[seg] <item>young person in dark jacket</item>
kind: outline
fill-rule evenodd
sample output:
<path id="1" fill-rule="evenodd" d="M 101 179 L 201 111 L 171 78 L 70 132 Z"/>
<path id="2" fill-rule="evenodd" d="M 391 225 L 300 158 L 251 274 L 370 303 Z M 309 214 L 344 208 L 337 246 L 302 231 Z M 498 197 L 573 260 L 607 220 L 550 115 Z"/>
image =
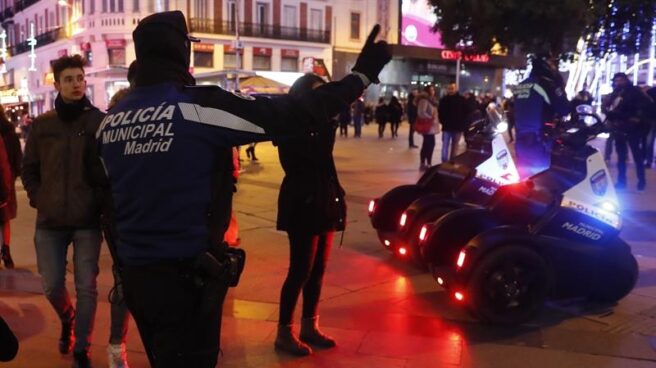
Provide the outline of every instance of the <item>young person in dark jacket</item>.
<path id="1" fill-rule="evenodd" d="M 378 82 L 377 75 L 391 57 L 386 42 L 375 42 L 380 26 L 374 27 L 350 75 L 340 81 L 327 84 L 301 97 L 285 96 L 275 99 L 253 97 L 230 93 L 216 86 L 194 86 L 195 81 L 189 73 L 191 43 L 199 40 L 189 36 L 184 15 L 178 11 L 155 13 L 142 19 L 133 34 L 138 67 L 134 90 L 114 107 L 103 121 L 97 135 L 100 153 L 108 176 L 118 240 L 116 245 L 126 302 L 137 325 L 151 365 L 156 368 L 169 367 L 216 367 L 220 345 L 221 312 L 228 285 L 221 262 L 226 262 L 223 238 L 230 219 L 233 184 L 232 173 L 232 147 L 258 141 L 311 136 L 322 129 L 326 121 L 354 101 L 370 82 Z"/>
<path id="2" fill-rule="evenodd" d="M 400 125 L 403 113 L 403 108 L 397 97 L 393 96 L 390 101 L 388 108 L 389 117 L 391 128 L 392 138 L 398 137 L 398 129 Z"/>
<path id="3" fill-rule="evenodd" d="M 384 129 L 385 131 L 385 126 L 389 118 L 388 107 L 385 103 L 382 97 L 378 99 L 378 103 L 375 108 L 374 114 L 376 122 L 378 125 L 378 137 L 383 139 Z"/>
<path id="4" fill-rule="evenodd" d="M 99 224 L 100 208 L 95 189 L 89 184 L 87 166 L 97 129 L 104 116 L 85 96 L 86 83 L 84 71 L 84 60 L 78 55 L 59 58 L 53 65 L 55 87 L 59 93 L 55 102 L 55 109 L 37 117 L 32 125 L 32 130 L 26 144 L 23 162 L 22 180 L 31 205 L 37 209 L 35 240 L 38 270 L 42 277 L 44 293 L 61 319 L 62 330 L 59 342 L 59 351 L 63 354 L 69 353 L 73 344 L 75 367 L 90 367 L 88 352 L 90 347 L 97 302 L 96 278 L 98 274 L 98 262 L 102 238 Z M 74 250 L 73 261 L 77 301 L 74 308 L 65 284 L 67 250 L 71 242 Z"/>
<path id="5" fill-rule="evenodd" d="M 441 158 L 442 162 L 446 162 L 457 154 L 458 147 L 464 133 L 467 128 L 467 123 L 468 115 L 465 98 L 459 94 L 456 83 L 450 83 L 447 88 L 447 94 L 439 100 L 438 109 L 438 114 L 440 122 L 442 126 L 442 143 Z"/>
<path id="6" fill-rule="evenodd" d="M 318 306 L 323 279 L 335 231 L 343 231 L 345 226 L 346 208 L 344 197 L 344 192 L 339 183 L 332 153 L 335 141 L 336 120 L 332 119 L 326 122 L 317 122 L 320 128 L 315 135 L 302 139 L 290 140 L 279 143 L 278 149 L 280 161 L 285 173 L 279 196 L 278 207 L 277 229 L 288 232 L 290 247 L 290 267 L 281 291 L 278 332 L 275 342 L 275 348 L 296 355 L 307 355 L 312 353 L 312 348 L 306 344 L 322 347 L 335 347 L 335 341 L 318 329 Z M 325 83 L 318 75 L 306 74 L 295 82 L 290 89 L 289 95 L 300 97 Z M 300 341 L 294 334 L 292 320 L 296 303 L 301 291 L 303 292 L 303 307 L 300 336 Z"/>
<path id="7" fill-rule="evenodd" d="M 19 138 L 15 131 L 15 127 L 6 117 L 4 109 L 0 104 L 0 135 L 4 144 L 4 150 L 9 170 L 4 170 L 3 180 L 7 188 L 7 196 L 6 205 L 1 208 L 2 212 L 0 216 L 2 220 L 2 233 L 3 244 L 0 252 L 2 261 L 6 268 L 10 269 L 14 268 L 14 263 L 10 251 L 10 242 L 11 238 L 10 221 L 17 217 L 17 205 L 15 183 L 21 172 L 22 151 Z"/>

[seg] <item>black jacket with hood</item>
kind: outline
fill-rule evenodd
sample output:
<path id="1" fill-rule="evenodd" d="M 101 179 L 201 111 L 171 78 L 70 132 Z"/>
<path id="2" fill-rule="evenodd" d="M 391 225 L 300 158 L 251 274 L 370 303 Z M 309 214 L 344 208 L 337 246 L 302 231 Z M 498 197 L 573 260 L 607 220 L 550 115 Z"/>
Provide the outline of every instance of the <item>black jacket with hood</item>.
<path id="1" fill-rule="evenodd" d="M 125 265 L 145 264 L 167 259 L 189 259 L 206 250 L 210 243 L 221 241 L 230 216 L 232 189 L 232 170 L 231 147 L 254 141 L 279 140 L 312 134 L 318 129 L 312 122 L 325 122 L 362 94 L 364 84 L 358 76 L 349 76 L 338 82 L 330 83 L 300 98 L 287 97 L 271 100 L 234 94 L 213 86 L 193 86 L 194 80 L 189 73 L 190 45 L 184 16 L 180 11 L 154 14 L 141 20 L 133 35 L 138 63 L 134 90 L 109 111 L 97 134 L 100 153 L 108 174 L 115 211 L 118 256 Z"/>

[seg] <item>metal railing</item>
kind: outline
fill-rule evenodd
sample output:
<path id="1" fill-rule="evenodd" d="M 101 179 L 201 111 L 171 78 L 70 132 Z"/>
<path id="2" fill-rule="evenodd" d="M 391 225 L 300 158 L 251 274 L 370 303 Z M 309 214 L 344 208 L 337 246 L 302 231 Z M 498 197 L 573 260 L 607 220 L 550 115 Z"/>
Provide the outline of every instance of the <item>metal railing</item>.
<path id="1" fill-rule="evenodd" d="M 276 25 L 253 23 L 247 23 L 241 22 L 239 25 L 239 34 L 243 37 L 254 37 L 298 41 L 302 41 L 322 43 L 330 43 L 330 31 L 318 30 L 294 27 L 287 27 Z M 193 32 L 231 35 L 235 33 L 236 22 L 232 22 L 205 18 L 190 18 L 190 31 Z"/>
<path id="2" fill-rule="evenodd" d="M 14 6 L 15 12 L 19 12 L 38 2 L 39 0 L 17 0 Z"/>
<path id="3" fill-rule="evenodd" d="M 35 36 L 36 42 L 35 48 L 49 44 L 57 41 L 66 37 L 65 31 L 64 27 L 59 27 Z M 9 53 L 13 56 L 29 51 L 30 47 L 27 40 L 16 45 L 12 45 L 8 47 Z"/>

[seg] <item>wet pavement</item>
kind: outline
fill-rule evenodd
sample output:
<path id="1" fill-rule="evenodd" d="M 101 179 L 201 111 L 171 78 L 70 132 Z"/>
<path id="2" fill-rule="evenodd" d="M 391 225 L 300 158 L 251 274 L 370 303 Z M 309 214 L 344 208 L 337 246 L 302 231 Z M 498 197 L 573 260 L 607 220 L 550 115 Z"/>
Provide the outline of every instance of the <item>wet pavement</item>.
<path id="1" fill-rule="evenodd" d="M 492 327 L 478 322 L 453 303 L 429 275 L 407 263 L 394 259 L 380 246 L 366 214 L 367 201 L 397 185 L 414 182 L 418 177 L 418 150 L 407 149 L 407 127 L 404 123 L 397 140 L 377 139 L 374 125 L 365 127 L 362 139 L 339 138 L 334 152 L 341 181 L 348 194 L 348 228 L 343 237 L 336 235 L 320 306 L 320 321 L 326 332 L 334 336 L 339 344 L 336 349 L 317 351 L 311 357 L 297 358 L 274 352 L 273 343 L 277 321 L 279 292 L 287 270 L 288 250 L 286 235 L 275 230 L 276 207 L 279 184 L 282 178 L 275 148 L 268 144 L 257 144 L 258 163 L 245 162 L 235 202 L 243 248 L 248 252 L 248 261 L 239 286 L 230 290 L 224 309 L 221 367 L 230 367 L 528 367 L 654 367 L 656 363 L 656 227 L 656 173 L 648 169 L 648 189 L 643 194 L 631 189 L 620 192 L 624 217 L 623 238 L 629 241 L 640 265 L 640 280 L 635 290 L 615 306 L 593 305 L 574 300 L 548 304 L 538 319 L 522 326 L 511 328 Z M 12 223 L 12 252 L 18 268 L 12 271 L 0 270 L 0 313 L 19 336 L 21 347 L 18 357 L 5 367 L 70 367 L 71 357 L 58 354 L 56 347 L 60 326 L 56 315 L 42 294 L 32 243 L 35 212 L 27 207 L 25 192 L 19 191 L 19 218 Z M 92 351 L 94 367 L 107 367 L 105 352 L 109 331 L 109 306 L 106 296 L 112 284 L 109 253 L 103 249 L 99 282 L 100 295 Z M 131 324 L 128 339 L 128 355 L 131 367 L 148 367 L 136 328 Z M 68 289 L 74 291 L 72 271 L 69 267 Z M 635 179 L 629 171 L 629 188 L 635 188 Z M 439 162 L 439 138 L 434 161 Z"/>

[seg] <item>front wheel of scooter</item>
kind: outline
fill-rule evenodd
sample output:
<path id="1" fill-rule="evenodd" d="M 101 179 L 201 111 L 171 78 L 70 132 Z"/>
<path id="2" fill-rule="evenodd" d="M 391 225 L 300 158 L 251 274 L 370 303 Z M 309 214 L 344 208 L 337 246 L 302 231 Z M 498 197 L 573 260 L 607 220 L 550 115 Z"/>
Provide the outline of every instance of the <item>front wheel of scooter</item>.
<path id="1" fill-rule="evenodd" d="M 520 324 L 535 317 L 541 310 L 546 299 L 551 285 L 550 271 L 543 257 L 534 251 L 526 247 L 511 245 L 493 250 L 477 263 L 469 282 L 470 311 L 482 320 L 490 323 L 512 325 Z"/>

